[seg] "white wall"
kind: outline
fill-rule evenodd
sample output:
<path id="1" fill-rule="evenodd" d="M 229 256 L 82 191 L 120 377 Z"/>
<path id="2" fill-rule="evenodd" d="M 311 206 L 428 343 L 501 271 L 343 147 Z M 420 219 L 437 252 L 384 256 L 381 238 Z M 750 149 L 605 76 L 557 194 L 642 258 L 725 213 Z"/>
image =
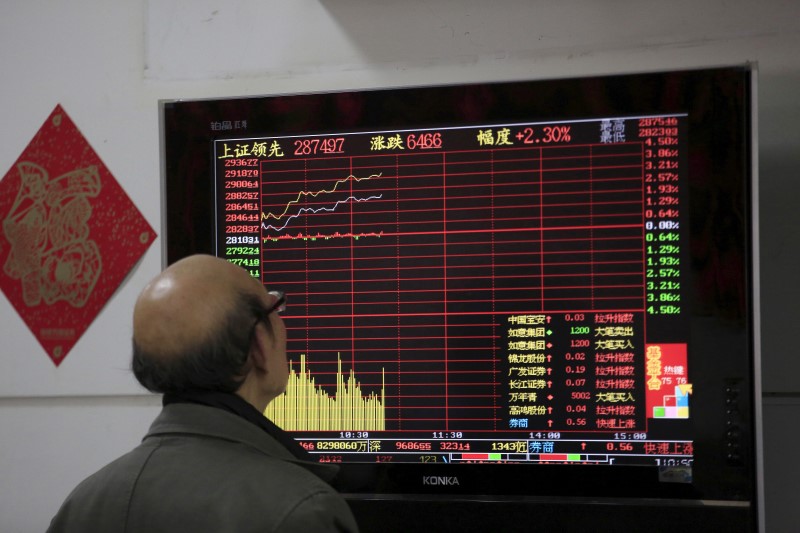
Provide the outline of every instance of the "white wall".
<path id="1" fill-rule="evenodd" d="M 692 0 L 568 0 L 561 2 L 538 0 L 405 0 L 139 0 L 5 0 L 0 15 L 0 176 L 6 173 L 56 104 L 61 103 L 151 225 L 160 233 L 158 100 L 492 80 L 529 79 L 759 62 L 761 247 L 764 389 L 788 400 L 766 403 L 767 450 L 786 450 L 785 444 L 800 437 L 796 425 L 781 423 L 787 418 L 797 420 L 800 409 L 790 394 L 800 390 L 795 377 L 800 369 L 792 341 L 800 283 L 791 281 L 800 248 L 800 225 L 795 221 L 796 169 L 800 167 L 800 4 L 794 1 Z M 0 532 L 41 532 L 70 488 L 84 476 L 137 443 L 158 408 L 158 400 L 141 392 L 127 372 L 131 309 L 137 292 L 161 267 L 160 239 L 148 251 L 62 365 L 56 369 L 4 296 L 0 305 Z M 795 479 L 800 470 L 795 461 L 783 466 L 767 456 L 767 530 L 788 532 L 800 517 L 800 507 L 779 496 L 787 492 L 778 484 Z"/>

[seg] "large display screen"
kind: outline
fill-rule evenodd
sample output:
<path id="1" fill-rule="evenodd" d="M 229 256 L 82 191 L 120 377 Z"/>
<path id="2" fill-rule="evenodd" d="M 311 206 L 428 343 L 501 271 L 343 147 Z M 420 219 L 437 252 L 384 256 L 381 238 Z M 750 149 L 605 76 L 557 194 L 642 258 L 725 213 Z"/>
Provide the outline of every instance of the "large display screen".
<path id="1" fill-rule="evenodd" d="M 292 308 L 285 316 L 290 342 L 291 377 L 287 393 L 269 406 L 267 415 L 322 461 L 430 461 L 434 462 L 543 461 L 692 465 L 692 436 L 680 422 L 690 418 L 692 389 L 687 366 L 688 333 L 682 311 L 686 238 L 688 209 L 683 209 L 681 170 L 686 167 L 685 117 L 673 115 L 533 123 L 494 123 L 432 129 L 338 132 L 309 136 L 218 139 L 213 143 L 216 163 L 218 255 L 249 269 L 252 275 L 288 293 Z M 651 437 L 660 422 L 669 441 Z"/>
<path id="2" fill-rule="evenodd" d="M 445 489 L 458 493 L 627 495 L 750 500 L 754 494 L 752 293 L 750 195 L 750 72 L 740 68 L 626 76 L 163 103 L 168 262 L 194 252 L 213 253 L 243 267 L 270 288 L 286 291 L 290 378 L 286 393 L 270 404 L 265 414 L 292 435 L 314 460 L 352 466 L 360 491 L 421 492 Z M 470 486 L 469 475 L 479 476 L 481 488 Z"/>

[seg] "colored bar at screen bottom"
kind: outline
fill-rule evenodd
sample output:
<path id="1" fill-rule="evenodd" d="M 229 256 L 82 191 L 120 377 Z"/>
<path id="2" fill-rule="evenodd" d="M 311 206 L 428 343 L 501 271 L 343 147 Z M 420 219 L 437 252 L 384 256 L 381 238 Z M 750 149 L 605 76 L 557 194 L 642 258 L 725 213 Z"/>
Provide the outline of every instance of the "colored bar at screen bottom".
<path id="1" fill-rule="evenodd" d="M 463 461 L 499 461 L 503 460 L 518 461 L 564 462 L 591 462 L 604 463 L 608 462 L 608 456 L 604 455 L 561 454 L 554 453 L 544 454 L 529 454 L 531 455 L 517 454 L 483 453 L 470 453 L 461 455 L 459 459 Z"/>
<path id="2" fill-rule="evenodd" d="M 471 453 L 467 454 L 461 454 L 461 459 L 469 461 L 497 461 L 502 460 L 502 454 L 498 453 Z"/>
<path id="3" fill-rule="evenodd" d="M 537 459 L 541 461 L 577 461 L 586 460 L 585 456 L 581 456 L 580 454 L 553 454 L 531 454 L 530 458 L 535 460 Z M 493 461 L 503 460 L 503 454 L 497 453 L 470 453 L 461 455 L 461 460 L 466 460 Z"/>
<path id="4" fill-rule="evenodd" d="M 568 461 L 581 461 L 583 457 L 579 454 L 561 454 L 552 453 L 548 454 L 538 454 L 538 460 L 543 461 L 557 461 L 561 462 Z M 531 457 L 536 458 L 535 455 Z"/>

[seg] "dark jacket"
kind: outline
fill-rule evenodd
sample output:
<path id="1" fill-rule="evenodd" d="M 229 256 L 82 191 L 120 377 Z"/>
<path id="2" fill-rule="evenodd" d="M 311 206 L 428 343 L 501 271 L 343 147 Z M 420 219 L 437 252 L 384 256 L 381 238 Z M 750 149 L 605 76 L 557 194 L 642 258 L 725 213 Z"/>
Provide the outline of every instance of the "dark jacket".
<path id="1" fill-rule="evenodd" d="M 69 496 L 53 519 L 48 532 L 156 533 L 195 532 L 356 532 L 358 527 L 344 499 L 326 483 L 337 472 L 326 465 L 298 460 L 271 436 L 258 427 L 234 414 L 213 407 L 183 403 L 166 405 L 139 446 L 83 481 Z"/>

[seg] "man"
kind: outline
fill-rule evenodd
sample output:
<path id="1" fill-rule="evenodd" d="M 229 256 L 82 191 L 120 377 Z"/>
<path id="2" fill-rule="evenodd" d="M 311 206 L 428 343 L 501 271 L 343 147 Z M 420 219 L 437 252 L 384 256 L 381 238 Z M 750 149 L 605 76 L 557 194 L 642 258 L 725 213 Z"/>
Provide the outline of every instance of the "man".
<path id="1" fill-rule="evenodd" d="M 278 314 L 286 307 L 284 294 L 268 291 L 244 270 L 216 257 L 197 255 L 175 262 L 146 286 L 135 304 L 133 324 L 133 372 L 140 383 L 151 391 L 163 393 L 164 407 L 139 446 L 88 478 L 72 492 L 50 524 L 49 532 L 157 533 L 162 532 L 356 532 L 358 527 L 345 501 L 327 484 L 337 469 L 303 459 L 305 451 L 262 415 L 268 403 L 283 392 L 287 384 L 286 329 Z"/>

